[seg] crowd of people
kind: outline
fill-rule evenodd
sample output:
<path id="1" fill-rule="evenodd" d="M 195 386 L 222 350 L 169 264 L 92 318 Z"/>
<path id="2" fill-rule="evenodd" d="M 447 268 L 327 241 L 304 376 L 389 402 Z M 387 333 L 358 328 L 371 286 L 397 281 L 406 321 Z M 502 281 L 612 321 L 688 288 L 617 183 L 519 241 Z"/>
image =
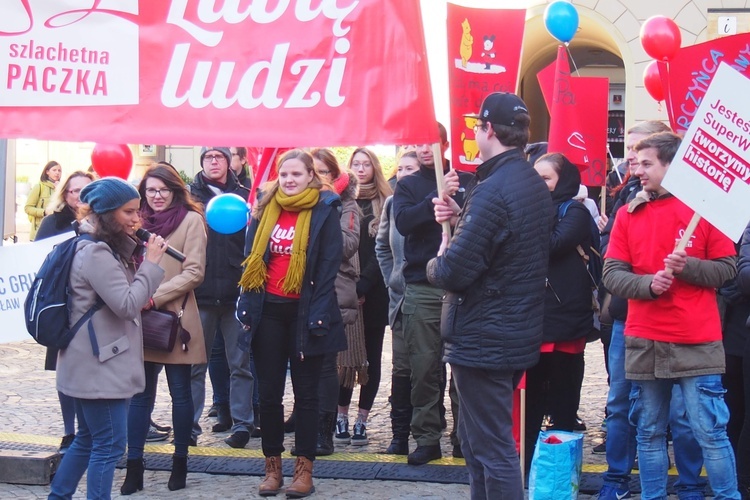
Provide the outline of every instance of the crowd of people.
<path id="1" fill-rule="evenodd" d="M 52 484 L 50 498 L 70 498 L 86 468 L 89 496 L 109 497 L 116 463 L 127 447 L 127 473 L 120 492 L 125 496 L 143 489 L 144 445 L 150 435 L 158 374 L 164 368 L 172 402 L 174 450 L 169 490 L 186 488 L 188 447 L 198 445 L 206 395 L 206 373 L 213 387 L 213 432 L 229 432 L 226 445 L 243 449 L 252 438 L 260 438 L 266 469 L 258 494 L 272 497 L 284 488 L 281 460 L 285 432 L 294 432 L 295 473 L 285 495 L 304 498 L 314 492 L 314 458 L 333 453 L 336 444 L 368 445 L 368 417 L 379 389 L 386 325 L 392 333 L 391 441 L 385 453 L 405 455 L 409 464 L 422 465 L 442 457 L 440 438 L 447 427 L 446 402 L 453 413 L 452 456 L 466 458 L 472 498 L 521 499 L 537 439 L 545 417 L 556 430 L 576 431 L 586 343 L 599 322 L 610 386 L 606 412 L 606 470 L 600 499 L 628 499 L 630 474 L 638 457 L 643 498 L 666 498 L 669 432 L 680 478 L 674 487 L 682 500 L 705 496 L 704 465 L 715 498 L 750 499 L 750 225 L 737 245 L 702 220 L 685 250 L 674 250 L 693 213 L 661 185 L 682 139 L 660 122 L 641 122 L 627 131 L 627 165 L 608 180 L 611 209 L 599 215 L 581 202 L 581 170 L 558 151 L 527 158 L 530 116 L 524 102 L 515 94 L 493 93 L 484 99 L 473 129 L 483 163 L 471 174 L 454 170 L 443 156 L 449 145 L 445 128 L 438 124 L 440 155 L 431 144 L 401 147 L 394 176 L 387 180 L 376 154 L 366 147 L 356 148 L 344 167 L 329 149 L 290 149 L 277 160 L 277 178 L 253 194 L 245 147 L 206 146 L 200 152 L 201 169 L 187 185 L 169 162 L 152 165 L 135 187 L 122 180 L 75 172 L 60 183 L 61 168 L 50 161 L 26 207 L 39 239 L 70 230 L 72 222 L 94 241 L 81 241 L 70 275 L 72 323 L 100 299 L 104 304 L 66 350 L 48 352 L 45 368 L 55 369 L 64 427 L 64 458 Z M 230 192 L 254 202 L 249 226 L 231 234 L 219 233 L 205 223 L 204 208 L 213 197 Z M 169 353 L 143 347 L 140 314 L 151 308 L 178 313 L 185 332 Z M 527 390 L 525 424 L 526 462 L 520 464 L 513 432 L 513 394 L 525 374 Z M 283 404 L 287 373 L 291 376 L 295 404 L 288 419 Z M 594 254 L 604 257 L 601 284 L 591 271 Z M 359 389 L 355 421 L 350 428 L 350 407 L 356 385 Z M 169 246 L 187 256 L 184 261 L 162 256 Z M 140 226 L 153 234 L 144 245 L 134 235 Z M 99 343 L 99 356 L 92 357 L 92 337 Z"/>

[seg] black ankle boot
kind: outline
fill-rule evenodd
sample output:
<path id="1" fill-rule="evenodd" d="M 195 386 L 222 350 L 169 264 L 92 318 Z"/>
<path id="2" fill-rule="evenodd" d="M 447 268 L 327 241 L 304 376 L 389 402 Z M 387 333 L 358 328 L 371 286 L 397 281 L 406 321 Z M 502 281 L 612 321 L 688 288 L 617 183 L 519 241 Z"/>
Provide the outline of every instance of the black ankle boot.
<path id="1" fill-rule="evenodd" d="M 337 414 L 336 416 L 336 412 L 330 412 L 320 411 L 319 416 L 318 435 L 316 451 L 316 456 L 325 456 L 333 454 L 334 450 L 333 435 Z"/>
<path id="2" fill-rule="evenodd" d="M 186 488 L 187 462 L 187 457 L 179 457 L 173 456 L 172 471 L 168 483 L 168 490 L 173 491 Z"/>
<path id="3" fill-rule="evenodd" d="M 126 476 L 123 484 L 120 490 L 122 495 L 130 495 L 143 489 L 144 462 L 142 458 L 140 459 L 127 460 Z"/>
<path id="4" fill-rule="evenodd" d="M 233 421 L 229 405 L 219 405 L 217 409 L 217 423 L 213 425 L 212 432 L 225 432 L 231 429 L 233 425 Z"/>

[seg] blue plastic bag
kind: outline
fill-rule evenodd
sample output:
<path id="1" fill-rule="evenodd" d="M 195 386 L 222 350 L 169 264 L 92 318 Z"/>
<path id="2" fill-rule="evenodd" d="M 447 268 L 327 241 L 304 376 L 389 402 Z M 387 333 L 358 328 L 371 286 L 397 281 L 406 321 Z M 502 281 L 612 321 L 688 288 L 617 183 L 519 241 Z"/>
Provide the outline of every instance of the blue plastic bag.
<path id="1" fill-rule="evenodd" d="M 582 469 L 583 455 L 583 435 L 564 431 L 542 431 L 539 435 L 533 457 L 529 478 L 529 500 L 550 500 L 577 499 Z M 551 443 L 547 442 L 551 436 L 558 439 L 560 443 Z"/>

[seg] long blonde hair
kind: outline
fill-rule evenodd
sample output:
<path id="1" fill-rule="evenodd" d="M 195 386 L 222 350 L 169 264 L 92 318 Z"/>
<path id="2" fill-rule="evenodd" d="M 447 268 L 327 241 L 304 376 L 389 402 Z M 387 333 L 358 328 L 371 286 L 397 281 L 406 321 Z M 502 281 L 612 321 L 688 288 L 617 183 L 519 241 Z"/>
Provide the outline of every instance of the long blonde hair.
<path id="1" fill-rule="evenodd" d="M 385 177 L 379 160 L 373 151 L 365 147 L 359 147 L 353 151 L 350 157 L 347 168 L 350 171 L 352 171 L 352 163 L 355 156 L 359 153 L 365 154 L 369 159 L 373 166 L 373 181 L 380 195 L 383 200 L 392 194 L 392 190 Z"/>

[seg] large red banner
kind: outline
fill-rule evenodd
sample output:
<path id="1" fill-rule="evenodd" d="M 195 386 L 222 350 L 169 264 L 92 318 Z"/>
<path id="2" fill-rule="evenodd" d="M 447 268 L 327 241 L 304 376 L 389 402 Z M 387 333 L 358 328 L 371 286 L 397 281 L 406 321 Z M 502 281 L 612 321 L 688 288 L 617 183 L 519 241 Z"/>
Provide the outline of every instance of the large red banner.
<path id="1" fill-rule="evenodd" d="M 609 84 L 607 78 L 593 77 L 573 77 L 570 73 L 570 68 L 566 49 L 561 45 L 558 49 L 558 56 L 555 62 L 539 72 L 538 77 L 543 95 L 550 114 L 550 128 L 548 142 L 548 151 L 562 153 L 581 170 L 581 181 L 586 186 L 603 186 L 605 182 L 607 161 L 608 95 Z"/>
<path id="2" fill-rule="evenodd" d="M 0 20 L 0 137 L 31 137 L 54 140 L 167 144 L 243 144 L 265 146 L 305 146 L 424 143 L 437 141 L 437 131 L 423 125 L 435 120 L 418 0 L 288 0 L 280 1 L 222 0 L 4 0 Z"/>
<path id="3" fill-rule="evenodd" d="M 474 171 L 481 162 L 478 157 L 478 149 L 473 130 L 476 119 L 464 118 L 463 114 L 478 113 L 485 96 L 493 92 L 516 92 L 526 11 L 522 10 L 483 9 L 458 6 L 448 3 L 447 35 L 450 100 L 452 166 L 458 169 Z"/>
<path id="4" fill-rule="evenodd" d="M 680 49 L 668 64 L 668 81 L 664 82 L 664 74 L 660 71 L 666 94 L 665 98 L 670 100 L 672 125 L 676 131 L 683 133 L 688 129 L 717 70 L 720 62 L 725 62 L 746 77 L 750 77 L 750 32 L 720 38 Z"/>

